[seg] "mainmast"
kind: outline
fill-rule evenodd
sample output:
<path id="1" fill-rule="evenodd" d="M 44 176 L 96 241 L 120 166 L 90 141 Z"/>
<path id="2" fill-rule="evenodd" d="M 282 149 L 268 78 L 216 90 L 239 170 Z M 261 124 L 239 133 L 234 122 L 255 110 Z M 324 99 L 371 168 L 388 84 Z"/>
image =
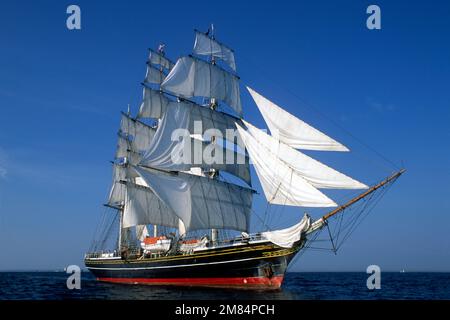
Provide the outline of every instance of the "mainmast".
<path id="1" fill-rule="evenodd" d="M 211 230 L 211 240 L 214 246 L 217 242 L 219 237 L 219 230 L 214 228 L 212 229 Z M 209 105 L 212 110 L 216 110 L 218 106 L 215 97 L 211 97 Z M 213 179 L 217 177 L 219 173 L 219 172 L 214 169 L 210 169 L 209 173 L 209 177 Z M 212 23 L 207 33 L 211 33 L 211 39 L 214 40 L 214 26 Z M 211 53 L 210 57 L 211 61 L 210 61 L 212 65 L 216 65 L 216 63 L 215 58 L 212 52 Z M 211 139 L 210 143 L 216 143 L 216 137 L 211 135 L 210 139 Z"/>

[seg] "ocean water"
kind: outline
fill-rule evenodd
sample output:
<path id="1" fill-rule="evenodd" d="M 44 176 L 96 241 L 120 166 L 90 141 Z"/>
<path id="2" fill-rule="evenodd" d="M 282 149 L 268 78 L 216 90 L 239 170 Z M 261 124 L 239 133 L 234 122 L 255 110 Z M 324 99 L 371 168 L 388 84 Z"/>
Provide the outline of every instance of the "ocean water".
<path id="1" fill-rule="evenodd" d="M 253 291 L 176 287 L 159 287 L 140 285 L 110 284 L 97 282 L 89 272 L 82 272 L 81 290 L 69 290 L 66 286 L 67 273 L 61 272 L 0 272 L 0 300 L 32 299 L 37 300 L 86 299 L 136 299 L 141 300 L 145 299 L 156 300 L 160 299 L 179 300 L 210 300 L 233 300 L 250 299 L 273 300 L 328 300 L 343 299 L 347 300 L 398 299 L 450 299 L 450 273 L 381 273 L 381 290 L 369 290 L 366 285 L 368 274 L 364 273 L 287 273 L 282 288 L 276 291 Z"/>

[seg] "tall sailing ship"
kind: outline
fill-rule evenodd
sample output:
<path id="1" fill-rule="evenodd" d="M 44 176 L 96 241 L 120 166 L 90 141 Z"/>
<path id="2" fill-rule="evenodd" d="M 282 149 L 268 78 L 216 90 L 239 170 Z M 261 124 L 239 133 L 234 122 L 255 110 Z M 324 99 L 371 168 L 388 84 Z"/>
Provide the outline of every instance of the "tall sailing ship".
<path id="1" fill-rule="evenodd" d="M 175 63 L 166 57 L 163 44 L 156 50 L 150 50 L 143 88 L 143 101 L 135 118 L 128 112 L 122 114 L 113 169 L 113 182 L 106 207 L 111 208 L 117 227 L 113 246 L 107 250 L 101 247 L 106 240 L 97 241 L 91 251 L 85 255 L 85 266 L 101 281 L 135 284 L 203 286 L 270 289 L 280 287 L 289 263 L 317 232 L 328 226 L 328 221 L 351 206 L 371 198 L 375 192 L 391 184 L 402 174 L 403 170 L 396 172 L 380 182 L 370 187 L 312 158 L 299 150 L 308 150 L 346 152 L 348 148 L 280 107 L 251 88 L 247 88 L 270 130 L 269 134 L 246 121 L 242 115 L 239 81 L 236 71 L 234 51 L 214 38 L 212 33 L 195 31 L 194 54 L 181 57 Z M 268 226 L 259 232 L 251 232 L 251 223 L 259 214 L 252 209 L 253 198 L 257 192 L 252 188 L 250 165 L 254 167 L 268 205 L 334 209 L 316 220 L 306 213 L 296 224 L 284 229 L 274 230 Z M 339 205 L 319 189 L 361 189 L 361 193 L 344 203 Z M 101 236 L 106 239 L 114 231 L 113 222 Z"/>

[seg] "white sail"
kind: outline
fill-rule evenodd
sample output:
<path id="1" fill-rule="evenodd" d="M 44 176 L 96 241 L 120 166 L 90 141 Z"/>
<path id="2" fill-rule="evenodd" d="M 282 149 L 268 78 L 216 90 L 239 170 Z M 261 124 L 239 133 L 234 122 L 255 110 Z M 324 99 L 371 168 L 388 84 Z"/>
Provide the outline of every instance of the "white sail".
<path id="1" fill-rule="evenodd" d="M 166 108 L 170 101 L 163 93 L 157 90 L 154 90 L 150 88 L 144 87 L 143 92 L 143 100 L 140 107 L 139 112 L 137 118 L 161 118 L 165 112 Z"/>
<path id="2" fill-rule="evenodd" d="M 117 159 L 127 157 L 131 148 L 131 142 L 125 138 L 119 135 L 118 138 L 117 147 L 115 157 Z"/>
<path id="3" fill-rule="evenodd" d="M 233 50 L 217 41 L 198 31 L 196 31 L 196 37 L 194 47 L 194 53 L 199 55 L 208 56 L 212 56 L 220 59 L 224 61 L 235 71 L 236 69 L 235 60 Z"/>
<path id="4" fill-rule="evenodd" d="M 138 118 L 152 118 L 161 119 L 166 111 L 168 105 L 178 104 L 189 110 L 190 114 L 190 121 L 188 129 L 193 133 L 196 131 L 195 124 L 200 125 L 202 130 L 201 134 L 206 131 L 212 129 L 219 130 L 223 139 L 228 140 L 230 143 L 239 145 L 243 149 L 244 147 L 235 130 L 235 123 L 242 123 L 240 119 L 226 113 L 219 111 L 187 101 L 172 101 L 159 91 L 144 87 L 144 98 L 138 114 Z"/>
<path id="5" fill-rule="evenodd" d="M 302 234 L 308 230 L 311 224 L 311 220 L 309 216 L 305 214 L 301 221 L 295 225 L 292 226 L 285 229 L 277 230 L 273 231 L 269 231 L 261 233 L 261 236 L 266 239 L 279 246 L 285 248 L 291 248 L 295 243 L 301 239 Z"/>
<path id="6" fill-rule="evenodd" d="M 133 146 L 131 141 L 126 138 L 119 135 L 118 138 L 118 143 L 115 156 L 115 159 L 122 159 L 126 158 L 128 163 L 134 165 L 138 164 L 141 160 L 142 158 L 142 154 L 137 152 L 133 150 Z"/>
<path id="7" fill-rule="evenodd" d="M 144 151 L 148 149 L 155 134 L 156 129 L 149 126 L 137 120 L 132 119 L 128 116 L 122 113 L 122 116 L 120 128 L 120 132 L 131 141 L 133 149 L 136 152 Z"/>
<path id="8" fill-rule="evenodd" d="M 144 241 L 145 238 L 149 236 L 149 231 L 148 233 L 147 225 L 137 225 L 136 228 L 136 236 L 141 242 Z"/>
<path id="9" fill-rule="evenodd" d="M 190 109 L 190 119 L 189 128 L 190 132 L 195 133 L 195 123 L 201 123 L 202 129 L 204 131 L 213 129 L 217 130 L 221 133 L 223 138 L 233 144 L 235 144 L 244 149 L 242 141 L 236 133 L 236 128 L 235 123 L 241 124 L 242 123 L 240 119 L 219 111 L 215 110 L 195 104 L 187 102 L 179 102 L 184 106 Z"/>
<path id="10" fill-rule="evenodd" d="M 178 226 L 178 218 L 170 208 L 169 208 L 148 188 L 130 183 L 127 183 L 126 187 L 127 189 L 123 217 L 123 227 L 126 228 L 139 225 L 153 224 L 177 228 Z"/>
<path id="11" fill-rule="evenodd" d="M 189 129 L 191 110 L 180 104 L 170 104 L 160 123 L 150 147 L 146 152 L 141 160 L 140 164 L 150 167 L 168 171 L 187 171 L 194 167 L 199 167 L 206 171 L 210 169 L 221 170 L 226 171 L 240 178 L 250 185 L 251 181 L 248 158 L 243 154 L 236 153 L 232 150 L 226 150 L 223 146 L 213 143 L 204 142 L 191 137 Z M 227 156 L 234 160 L 227 163 Z M 183 130 L 178 135 L 176 130 Z"/>
<path id="12" fill-rule="evenodd" d="M 190 120 L 188 129 L 191 133 L 203 135 L 206 131 L 215 130 L 220 131 L 222 138 L 233 144 L 237 144 L 243 151 L 244 147 L 242 141 L 236 133 L 236 128 L 235 123 L 242 123 L 240 119 L 219 111 L 213 109 L 189 102 L 184 101 L 180 102 L 172 102 L 173 103 L 177 103 L 185 108 L 189 109 L 190 115 Z M 201 128 L 201 132 L 197 132 L 199 125 Z"/>
<path id="13" fill-rule="evenodd" d="M 159 125 L 151 144 L 145 153 L 143 159 L 140 164 L 160 169 L 173 170 L 177 170 L 178 169 L 177 165 L 183 165 L 186 159 L 183 159 L 185 145 L 187 145 L 191 142 L 190 133 L 187 129 L 189 125 L 189 109 L 183 107 L 178 104 L 170 104 Z M 180 139 L 178 139 L 177 134 L 178 129 L 184 136 Z M 189 154 L 188 159 L 190 162 L 191 158 Z M 190 145 L 188 151 L 191 151 Z"/>
<path id="14" fill-rule="evenodd" d="M 308 150 L 333 151 L 349 151 L 348 148 L 301 120 L 294 116 L 248 87 L 247 88 L 259 109 L 273 136 L 277 138 L 282 142 L 294 148 Z"/>
<path id="15" fill-rule="evenodd" d="M 180 173 L 176 175 L 163 173 L 159 171 L 137 167 L 135 169 L 161 201 L 167 205 L 182 221 L 185 227 L 186 231 L 215 228 L 220 229 L 231 229 L 243 231 L 248 231 L 252 200 L 253 191 L 242 187 L 208 178 Z"/>
<path id="16" fill-rule="evenodd" d="M 318 188 L 345 189 L 363 189 L 368 188 L 366 185 L 351 178 L 333 169 L 289 146 L 269 135 L 245 121 L 243 121 L 246 126 L 248 131 L 259 144 L 261 148 L 265 148 L 264 152 L 270 152 L 281 160 L 297 172 L 302 177 L 315 187 Z"/>
<path id="17" fill-rule="evenodd" d="M 276 155 L 261 147 L 260 143 L 251 135 L 237 124 L 238 131 L 245 144 L 263 189 L 268 202 L 274 204 L 309 207 L 330 207 L 335 206 L 337 204 L 313 186 L 294 170 L 284 162 Z"/>
<path id="18" fill-rule="evenodd" d="M 225 113 L 203 106 L 191 102 L 183 101 L 171 101 L 157 91 L 146 87 L 145 93 L 149 95 L 145 97 L 143 102 L 142 102 L 138 116 L 138 118 L 154 118 L 161 119 L 166 111 L 168 105 L 176 104 L 181 105 L 185 108 L 189 109 L 190 115 L 190 121 L 188 129 L 192 132 L 196 131 L 195 124 L 200 125 L 202 132 L 213 129 L 215 130 L 219 130 L 223 139 L 227 140 L 233 144 L 237 144 L 243 149 L 244 147 L 239 137 L 235 132 L 235 123 L 242 123 L 240 119 Z"/>
<path id="19" fill-rule="evenodd" d="M 210 64 L 202 60 L 187 56 L 179 59 L 174 67 L 161 85 L 162 89 L 184 98 L 188 98 L 196 96 L 214 98 L 222 101 L 229 105 L 239 116 L 243 113 L 241 105 L 238 78 L 230 73 L 222 69 L 215 65 Z"/>
<path id="20" fill-rule="evenodd" d="M 150 64 L 147 64 L 147 68 L 146 75 L 144 81 L 144 83 L 149 84 L 160 84 L 164 81 L 165 77 L 165 74 L 160 70 L 154 66 Z"/>
<path id="21" fill-rule="evenodd" d="M 161 54 L 151 49 L 149 49 L 149 60 L 148 60 L 151 64 L 158 65 L 159 65 L 169 70 L 173 68 L 174 64 L 173 62 Z"/>
<path id="22" fill-rule="evenodd" d="M 122 205 L 125 200 L 126 191 L 125 186 L 121 181 L 125 181 L 126 177 L 126 169 L 122 166 L 115 164 L 113 166 L 113 174 L 112 185 L 109 196 L 108 201 L 108 205 L 116 207 Z"/>

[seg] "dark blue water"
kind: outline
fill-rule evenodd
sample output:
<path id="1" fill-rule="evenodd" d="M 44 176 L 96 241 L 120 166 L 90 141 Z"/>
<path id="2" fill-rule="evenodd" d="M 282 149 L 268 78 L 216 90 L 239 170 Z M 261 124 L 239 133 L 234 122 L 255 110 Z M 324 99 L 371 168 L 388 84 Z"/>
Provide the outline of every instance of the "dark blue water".
<path id="1" fill-rule="evenodd" d="M 364 273 L 288 273 L 281 290 L 268 292 L 229 290 L 219 289 L 177 288 L 156 287 L 137 285 L 110 284 L 97 282 L 89 272 L 82 272 L 81 290 L 69 290 L 66 286 L 67 273 L 62 272 L 2 272 L 0 276 L 0 299 L 49 299 L 53 300 L 70 299 L 167 299 L 175 300 L 190 299 L 207 299 L 222 300 L 243 299 L 286 300 L 301 299 L 305 300 L 318 299 L 450 299 L 450 273 L 381 273 L 381 290 L 367 290 L 366 282 L 368 275 Z"/>

